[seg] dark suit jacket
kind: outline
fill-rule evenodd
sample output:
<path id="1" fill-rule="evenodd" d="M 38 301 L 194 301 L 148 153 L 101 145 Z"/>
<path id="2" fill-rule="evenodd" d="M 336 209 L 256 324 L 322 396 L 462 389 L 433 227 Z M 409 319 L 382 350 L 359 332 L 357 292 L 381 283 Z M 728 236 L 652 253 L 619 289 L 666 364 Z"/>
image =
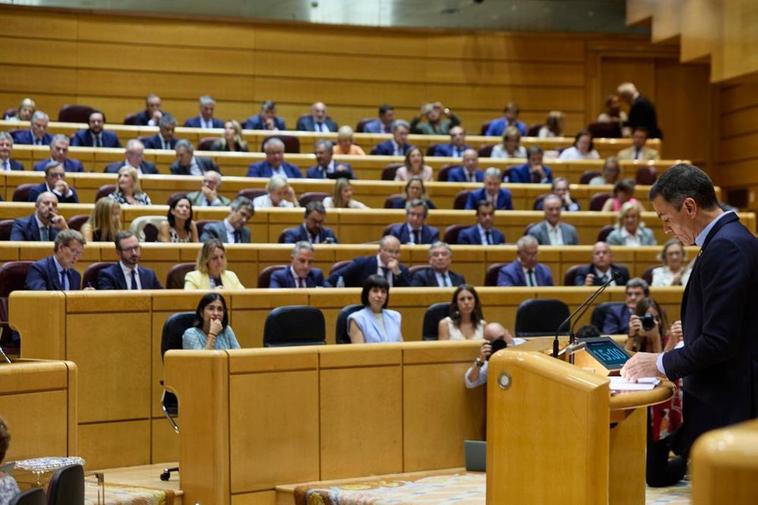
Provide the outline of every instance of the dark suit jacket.
<path id="1" fill-rule="evenodd" d="M 10 239 L 12 241 L 40 241 L 40 233 L 34 213 L 33 215 L 23 218 L 16 219 L 13 224 Z M 51 227 L 49 233 L 51 242 L 55 237 L 59 231 L 57 228 Z"/>
<path id="2" fill-rule="evenodd" d="M 319 179 L 336 179 L 340 178 L 355 179 L 355 177 L 350 164 L 348 163 L 334 161 L 334 170 L 330 173 L 328 173 L 319 166 L 315 165 L 309 168 L 306 173 L 306 178 Z M 340 165 L 344 167 L 343 170 L 338 171 L 337 168 Z"/>
<path id="3" fill-rule="evenodd" d="M 448 182 L 468 182 L 465 172 L 465 168 L 461 166 L 451 169 L 448 173 Z M 476 169 L 475 176 L 476 182 L 483 182 L 484 178 L 484 173 L 481 169 Z"/>
<path id="4" fill-rule="evenodd" d="M 507 182 L 514 183 L 533 183 L 530 172 L 528 163 L 509 169 L 507 173 Z M 547 178 L 547 182 L 552 183 L 553 179 L 553 175 L 551 169 L 543 165 L 543 169 Z"/>
<path id="5" fill-rule="evenodd" d="M 12 171 L 23 171 L 24 169 L 24 165 L 20 162 L 11 158 L 11 159 L 7 160 L 9 161 L 10 169 Z"/>
<path id="6" fill-rule="evenodd" d="M 198 156 L 193 157 L 203 174 L 208 171 L 215 171 L 220 173 L 220 169 L 212 159 Z M 170 167 L 170 173 L 173 175 L 190 175 L 190 167 L 181 166 L 177 159 Z"/>
<path id="7" fill-rule="evenodd" d="M 301 131 L 308 131 L 315 132 L 315 122 L 313 117 L 309 115 L 305 115 L 300 117 L 297 122 L 296 130 Z M 323 123 L 326 125 L 327 129 L 331 132 L 336 132 L 338 129 L 338 125 L 330 117 L 326 117 Z"/>
<path id="8" fill-rule="evenodd" d="M 135 120 L 134 125 L 141 125 L 146 126 L 152 118 L 150 114 L 149 114 L 147 110 L 143 110 L 135 114 Z M 162 111 L 164 115 L 167 112 Z"/>
<path id="9" fill-rule="evenodd" d="M 462 152 L 471 147 L 464 145 L 462 149 L 460 154 L 453 154 L 454 146 L 451 144 L 437 144 L 434 148 L 432 156 L 451 157 L 462 157 Z"/>
<path id="10" fill-rule="evenodd" d="M 391 125 L 385 125 L 379 118 L 375 118 L 365 123 L 363 127 L 363 133 L 391 133 Z"/>
<path id="11" fill-rule="evenodd" d="M 498 275 L 497 286 L 526 286 L 526 279 L 523 271 L 521 261 L 516 260 L 501 268 Z M 541 264 L 537 264 L 534 271 L 538 286 L 553 286 L 553 281 L 551 272 L 549 268 Z"/>
<path id="12" fill-rule="evenodd" d="M 79 160 L 68 158 L 64 160 L 64 171 L 71 173 L 76 173 L 85 172 L 82 164 Z M 33 171 L 44 171 L 45 167 L 50 161 L 50 159 L 46 159 L 36 163 L 33 167 Z"/>
<path id="13" fill-rule="evenodd" d="M 478 245 L 482 245 L 477 225 L 475 225 L 462 229 L 459 233 L 457 243 L 459 244 Z M 502 232 L 493 227 L 491 230 L 492 234 L 493 245 L 505 244 L 505 237 Z"/>
<path id="14" fill-rule="evenodd" d="M 431 267 L 418 270 L 414 275 L 412 280 L 411 285 L 415 287 L 439 287 L 436 276 L 433 269 Z M 448 275 L 453 286 L 456 287 L 465 284 L 465 279 L 463 276 L 452 271 L 448 271 Z"/>
<path id="15" fill-rule="evenodd" d="M 115 263 L 99 271 L 97 278 L 97 290 L 127 290 L 127 283 L 119 263 Z M 162 289 L 162 286 L 158 280 L 154 271 L 150 269 L 140 265 L 138 269 L 138 274 L 142 289 Z"/>
<path id="16" fill-rule="evenodd" d="M 619 302 L 608 305 L 605 309 L 605 313 L 601 330 L 602 334 L 628 334 L 629 328 L 629 320 L 631 313 L 624 303 Z"/>
<path id="17" fill-rule="evenodd" d="M 512 210 L 512 199 L 510 190 L 501 187 L 498 192 L 497 205 L 497 210 Z M 476 209 L 479 201 L 487 199 L 486 192 L 487 191 L 483 188 L 470 192 L 465 205 L 465 209 Z"/>
<path id="18" fill-rule="evenodd" d="M 228 243 L 227 238 L 226 228 L 223 221 L 214 222 L 208 223 L 204 226 L 202 234 L 200 238 L 200 242 L 204 242 L 210 239 L 216 238 L 220 240 L 224 243 Z M 251 233 L 249 229 L 244 227 L 240 230 L 242 237 L 242 243 L 251 243 Z"/>
<path id="19" fill-rule="evenodd" d="M 372 150 L 370 154 L 375 155 L 394 156 L 394 145 L 392 140 L 388 140 L 375 146 Z M 405 144 L 402 150 L 402 154 L 405 155 L 413 146 L 409 144 Z"/>
<path id="20" fill-rule="evenodd" d="M 30 189 L 28 196 L 28 202 L 36 202 L 37 197 L 42 193 L 48 190 L 47 184 L 43 182 L 43 183 Z M 55 192 L 53 192 L 58 198 L 58 203 L 79 203 L 79 199 L 78 195 L 73 187 L 71 187 L 72 196 L 66 197 L 62 196 Z"/>
<path id="21" fill-rule="evenodd" d="M 656 111 L 654 106 L 650 100 L 640 94 L 633 102 L 630 107 L 627 123 L 630 128 L 639 127 L 643 127 L 647 130 L 649 138 L 663 138 L 662 133 L 658 127 Z"/>
<path id="22" fill-rule="evenodd" d="M 626 267 L 611 264 L 610 269 L 612 274 L 615 274 L 622 279 L 616 281 L 616 285 L 625 285 L 630 278 L 628 270 Z M 589 264 L 578 269 L 574 279 L 574 284 L 578 286 L 583 286 L 587 275 L 594 272 L 594 268 L 592 264 Z M 596 275 L 593 280 L 593 286 L 599 286 L 603 284 Z"/>
<path id="23" fill-rule="evenodd" d="M 346 287 L 362 287 L 364 282 L 369 276 L 377 274 L 378 267 L 376 256 L 364 256 L 356 258 L 349 264 L 345 267 L 332 273 L 327 280 L 328 286 L 336 286 L 339 277 L 342 276 Z M 393 276 L 393 287 L 407 287 L 411 285 L 411 276 L 407 267 L 401 264 L 399 268 L 401 272 L 399 276 Z"/>
<path id="24" fill-rule="evenodd" d="M 140 167 L 139 167 L 143 174 L 157 174 L 159 173 L 154 164 L 153 164 L 144 160 L 140 163 Z M 119 162 L 114 162 L 107 165 L 104 170 L 105 173 L 117 173 L 126 163 L 126 161 L 117 161 Z"/>
<path id="25" fill-rule="evenodd" d="M 686 451 L 699 435 L 706 431 L 756 417 L 758 413 L 758 337 L 758 240 L 740 223 L 736 214 L 728 214 L 719 220 L 706 238 L 692 271 L 682 299 L 681 317 L 684 334 L 684 347 L 667 352 L 663 357 L 663 365 L 667 376 L 671 379 L 684 378 L 683 421 L 678 445 Z"/>
<path id="26" fill-rule="evenodd" d="M 276 271 L 271 275 L 269 288 L 296 288 L 294 276 L 292 274 L 290 267 L 282 269 Z M 323 274 L 320 269 L 312 268 L 305 279 L 307 288 L 320 287 L 324 287 L 324 279 Z"/>
<path id="27" fill-rule="evenodd" d="M 143 144 L 145 149 L 163 149 L 160 134 L 153 135 L 155 136 L 144 139 Z M 179 139 L 173 138 L 169 142 L 169 148 L 174 149 L 178 140 Z"/>
<path id="28" fill-rule="evenodd" d="M 38 261 L 32 264 L 28 270 L 25 282 L 25 290 L 48 290 L 52 291 L 61 290 L 60 280 L 52 255 Z M 74 268 L 68 270 L 68 278 L 70 290 L 77 290 L 81 289 L 81 276 Z"/>
<path id="29" fill-rule="evenodd" d="M 73 137 L 71 142 L 71 146 L 76 146 L 93 147 L 93 140 L 92 135 L 89 129 L 83 129 L 76 132 Z M 121 146 L 120 142 L 116 134 L 106 130 L 102 130 L 101 137 L 102 147 L 113 148 L 120 148 Z"/>
<path id="30" fill-rule="evenodd" d="M 202 128 L 201 117 L 199 115 L 192 118 L 186 120 L 183 127 Z M 213 128 L 224 128 L 224 121 L 212 117 L 212 124 Z"/>
<path id="31" fill-rule="evenodd" d="M 265 160 L 250 165 L 247 174 L 248 177 L 257 177 L 270 178 L 273 174 L 272 166 Z M 296 166 L 286 162 L 282 162 L 283 169 L 288 178 L 303 178 L 300 169 Z"/>
<path id="32" fill-rule="evenodd" d="M 242 125 L 243 129 L 261 130 L 264 129 L 263 124 L 264 124 L 263 119 L 260 115 L 256 115 L 248 118 Z M 277 130 L 287 130 L 285 122 L 283 118 L 276 116 L 274 120 Z"/>
<path id="33" fill-rule="evenodd" d="M 392 226 L 388 234 L 397 237 L 401 244 L 406 244 L 410 242 L 411 236 L 406 223 L 400 223 Z M 423 225 L 421 231 L 421 244 L 430 244 L 439 239 L 439 232 L 437 228 L 426 225 Z"/>
<path id="34" fill-rule="evenodd" d="M 284 230 L 281 236 L 280 243 L 294 243 L 301 241 L 311 242 L 311 235 L 306 231 L 305 226 L 301 224 L 300 226 Z M 328 228 L 322 227 L 319 232 L 318 243 L 338 243 L 338 241 L 332 230 Z"/>
<path id="35" fill-rule="evenodd" d="M 31 130 L 22 130 L 11 133 L 15 144 L 34 145 L 33 135 Z M 52 137 L 49 133 L 45 133 L 43 137 L 43 141 L 44 145 L 49 145 L 52 141 Z"/>

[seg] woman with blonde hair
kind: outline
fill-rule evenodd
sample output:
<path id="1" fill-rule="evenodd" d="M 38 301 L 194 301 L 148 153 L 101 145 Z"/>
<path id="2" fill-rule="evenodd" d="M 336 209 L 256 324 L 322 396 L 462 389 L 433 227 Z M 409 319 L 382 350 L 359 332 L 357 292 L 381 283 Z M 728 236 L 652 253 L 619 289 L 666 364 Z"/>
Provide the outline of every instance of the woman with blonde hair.
<path id="1" fill-rule="evenodd" d="M 652 282 L 651 286 L 686 286 L 695 261 L 687 263 L 687 258 L 686 253 L 682 244 L 678 239 L 674 238 L 667 241 L 664 245 L 659 258 L 664 265 L 652 269 Z"/>
<path id="2" fill-rule="evenodd" d="M 622 206 L 618 216 L 618 224 L 608 236 L 606 242 L 611 245 L 628 246 L 637 246 L 656 245 L 656 240 L 652 231 L 641 222 L 641 213 L 639 207 L 633 202 L 628 201 Z"/>
<path id="3" fill-rule="evenodd" d="M 118 170 L 118 182 L 117 189 L 108 196 L 120 204 L 125 205 L 151 205 L 151 201 L 148 195 L 141 190 L 138 171 L 132 166 L 126 165 Z"/>
<path id="4" fill-rule="evenodd" d="M 210 239 L 204 243 L 197 257 L 195 270 L 186 274 L 184 290 L 234 289 L 245 289 L 239 280 L 235 273 L 226 269 L 227 265 L 224 243 L 217 239 Z"/>
<path id="5" fill-rule="evenodd" d="M 343 208 L 364 209 L 368 208 L 366 205 L 352 198 L 353 192 L 352 186 L 349 180 L 344 178 L 340 178 L 335 181 L 333 196 L 327 197 L 322 201 L 325 208 Z"/>
<path id="6" fill-rule="evenodd" d="M 512 125 L 506 128 L 502 138 L 502 142 L 494 146 L 490 156 L 493 158 L 527 158 L 527 153 L 525 147 L 520 144 L 521 135 L 518 129 Z"/>
<path id="7" fill-rule="evenodd" d="M 122 230 L 121 217 L 121 208 L 119 203 L 111 197 L 101 197 L 96 203 L 91 213 L 89 219 L 81 226 L 81 233 L 88 242 L 92 241 L 97 242 L 110 242 L 114 241 L 117 233 Z"/>
<path id="8" fill-rule="evenodd" d="M 344 125 L 338 129 L 336 142 L 333 147 L 333 155 L 365 155 L 365 151 L 359 146 L 353 143 L 353 131 L 351 127 L 346 125 Z"/>
<path id="9" fill-rule="evenodd" d="M 225 151 L 248 152 L 248 147 L 247 143 L 242 136 L 242 128 L 239 122 L 235 120 L 227 120 L 224 124 L 224 137 L 217 140 L 212 144 L 211 149 L 213 151 Z"/>

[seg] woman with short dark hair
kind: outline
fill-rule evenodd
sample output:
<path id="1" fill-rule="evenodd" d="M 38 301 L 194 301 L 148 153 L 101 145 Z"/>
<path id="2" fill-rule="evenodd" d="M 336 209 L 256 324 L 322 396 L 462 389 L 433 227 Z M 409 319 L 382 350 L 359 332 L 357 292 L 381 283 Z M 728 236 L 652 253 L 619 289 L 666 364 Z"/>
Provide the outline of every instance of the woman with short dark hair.
<path id="1" fill-rule="evenodd" d="M 212 350 L 239 349 L 240 346 L 232 329 L 228 323 L 228 314 L 227 307 L 224 297 L 218 293 L 213 292 L 203 295 L 196 309 L 196 319 L 193 327 L 187 329 L 182 336 L 183 349 L 207 349 Z"/>
<path id="2" fill-rule="evenodd" d="M 352 343 L 368 343 L 399 342 L 403 340 L 401 332 L 401 316 L 399 312 L 387 309 L 389 298 L 389 282 L 381 275 L 371 275 L 364 283 L 361 295 L 361 302 L 365 308 L 351 314 L 348 318 L 348 331 Z"/>

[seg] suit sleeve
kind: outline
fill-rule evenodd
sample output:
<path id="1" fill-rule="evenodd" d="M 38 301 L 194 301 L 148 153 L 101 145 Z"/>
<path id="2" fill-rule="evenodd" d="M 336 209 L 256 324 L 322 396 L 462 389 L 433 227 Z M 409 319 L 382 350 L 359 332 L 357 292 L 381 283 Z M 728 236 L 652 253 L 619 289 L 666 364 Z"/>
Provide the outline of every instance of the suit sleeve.
<path id="1" fill-rule="evenodd" d="M 27 240 L 25 236 L 23 227 L 24 221 L 18 219 L 13 222 L 11 234 L 10 239 L 12 241 L 23 241 Z"/>
<path id="2" fill-rule="evenodd" d="M 115 280 L 109 267 L 105 269 L 99 271 L 97 278 L 97 290 L 115 290 L 119 289 L 116 285 Z"/>
<path id="3" fill-rule="evenodd" d="M 393 277 L 393 285 L 396 287 L 409 287 L 412 283 L 410 272 L 407 267 L 400 265 L 401 274 Z"/>
<path id="4" fill-rule="evenodd" d="M 81 136 L 81 132 L 77 132 L 73 137 L 71 141 L 70 145 L 75 147 L 82 146 L 83 144 Z"/>
<path id="5" fill-rule="evenodd" d="M 411 284 L 412 287 L 424 287 L 428 286 L 426 280 L 425 270 L 420 270 L 412 277 Z"/>
<path id="6" fill-rule="evenodd" d="M 583 269 L 579 269 L 576 274 L 574 278 L 574 285 L 579 286 L 583 286 L 588 272 Z"/>
<path id="7" fill-rule="evenodd" d="M 200 238 L 200 242 L 204 242 L 208 240 L 216 238 L 221 240 L 216 231 L 214 226 L 210 225 L 206 225 L 203 230 L 203 232 Z"/>
<path id="8" fill-rule="evenodd" d="M 25 290 L 38 290 L 43 291 L 47 290 L 47 283 L 46 274 L 43 267 L 36 263 L 35 263 L 30 266 L 25 281 Z"/>
<path id="9" fill-rule="evenodd" d="M 283 286 L 282 286 L 280 282 L 279 275 L 280 271 L 277 271 L 272 274 L 270 278 L 269 284 L 268 288 L 277 289 L 285 287 Z"/>
<path id="10" fill-rule="evenodd" d="M 163 287 L 158 279 L 154 271 L 149 271 L 150 273 L 150 284 L 149 289 L 163 289 Z"/>
<path id="11" fill-rule="evenodd" d="M 498 286 L 506 286 L 510 287 L 515 285 L 514 279 L 513 279 L 510 271 L 506 267 L 502 267 L 498 274 L 497 283 Z"/>
<path id="12" fill-rule="evenodd" d="M 458 237 L 457 242 L 459 245 L 468 244 L 472 244 L 471 240 L 470 239 L 470 235 L 467 230 L 463 230 L 459 233 Z"/>

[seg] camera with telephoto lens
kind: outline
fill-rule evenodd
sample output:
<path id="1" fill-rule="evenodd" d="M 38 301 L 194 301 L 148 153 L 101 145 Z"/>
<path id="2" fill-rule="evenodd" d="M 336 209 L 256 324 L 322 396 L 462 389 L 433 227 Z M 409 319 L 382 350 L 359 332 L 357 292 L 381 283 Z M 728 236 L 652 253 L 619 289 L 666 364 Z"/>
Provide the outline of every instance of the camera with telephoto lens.
<path id="1" fill-rule="evenodd" d="M 656 323 L 655 318 L 653 314 L 645 314 L 645 315 L 641 317 L 641 322 L 642 326 L 645 331 L 649 331 L 653 329 L 655 327 Z"/>

